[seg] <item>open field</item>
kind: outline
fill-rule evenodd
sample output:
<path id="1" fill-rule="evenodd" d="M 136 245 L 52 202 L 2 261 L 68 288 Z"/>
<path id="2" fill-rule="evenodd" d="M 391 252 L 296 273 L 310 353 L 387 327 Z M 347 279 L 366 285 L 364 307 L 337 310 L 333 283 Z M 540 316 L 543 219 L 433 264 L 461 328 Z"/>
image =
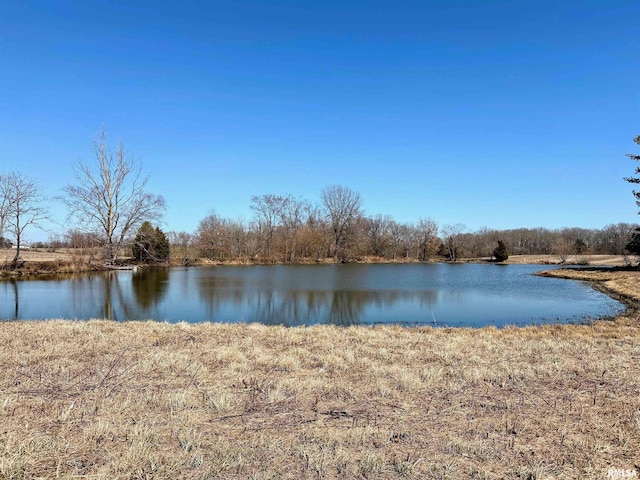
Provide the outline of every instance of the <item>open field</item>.
<path id="1" fill-rule="evenodd" d="M 20 258 L 28 262 L 43 262 L 70 261 L 80 256 L 66 250 L 62 250 L 53 252 L 34 250 L 28 249 L 30 250 L 21 250 L 20 254 Z M 12 260 L 16 250 L 8 249 L 0 249 L 0 262 L 7 262 Z"/>
<path id="2" fill-rule="evenodd" d="M 286 328 L 249 325 L 83 322 L 63 321 L 0 323 L 0 479 L 55 478 L 256 478 L 376 478 L 479 479 L 606 478 L 610 467 L 640 471 L 640 323 L 636 309 L 625 316 L 593 324 L 497 329 L 408 329 L 389 327 L 340 329 L 336 327 Z M 607 272 L 604 286 L 639 302 L 640 272 Z M 592 280 L 601 272 L 582 272 L 582 278 Z"/>
<path id="3" fill-rule="evenodd" d="M 61 249 L 55 252 L 36 250 L 21 250 L 20 255 L 21 266 L 16 270 L 12 270 L 8 268 L 14 257 L 15 251 L 11 249 L 0 249 L 0 276 L 9 275 L 41 274 L 62 273 L 71 273 L 98 270 L 102 268 L 102 263 L 96 255 L 87 250 Z"/>

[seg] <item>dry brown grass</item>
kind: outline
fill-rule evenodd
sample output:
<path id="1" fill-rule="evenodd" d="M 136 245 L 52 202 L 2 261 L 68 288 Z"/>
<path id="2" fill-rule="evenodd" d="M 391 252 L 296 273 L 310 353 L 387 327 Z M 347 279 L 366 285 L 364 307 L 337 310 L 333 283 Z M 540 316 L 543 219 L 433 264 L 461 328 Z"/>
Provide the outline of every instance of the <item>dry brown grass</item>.
<path id="1" fill-rule="evenodd" d="M 61 248 L 54 251 L 29 249 L 21 251 L 21 258 L 26 262 L 44 263 L 49 262 L 86 262 L 99 260 L 101 253 L 99 249 L 92 250 L 85 249 Z M 567 264 L 586 264 L 596 266 L 625 266 L 625 258 L 621 255 L 568 255 L 565 259 Z M 514 264 L 562 264 L 562 258 L 558 255 L 511 255 L 505 263 Z M 366 256 L 359 259 L 359 263 L 408 263 L 415 262 L 415 260 L 402 258 L 392 259 L 386 259 L 382 257 Z M 256 263 L 246 259 L 233 260 L 225 262 L 214 261 L 204 258 L 195 258 L 190 263 L 194 265 L 217 265 L 222 263 L 231 265 Z M 0 249 L 0 265 L 11 261 L 15 253 L 13 249 Z M 307 263 L 333 263 L 332 259 L 326 258 L 318 261 L 306 258 Z M 462 261 L 490 261 L 489 257 L 475 259 L 462 259 Z M 175 262 L 182 265 L 182 258 Z"/>
<path id="2" fill-rule="evenodd" d="M 95 256 L 81 253 L 70 249 L 53 252 L 33 250 L 22 250 L 20 254 L 20 261 L 19 266 L 16 270 L 10 266 L 16 251 L 9 249 L 0 249 L 0 276 L 42 274 L 71 273 L 90 271 L 101 268 L 101 265 L 95 261 Z"/>
<path id="3" fill-rule="evenodd" d="M 514 264 L 547 264 L 552 265 L 566 263 L 564 264 L 602 266 L 624 266 L 626 263 L 624 255 L 566 255 L 564 263 L 562 257 L 558 255 L 511 255 L 505 263 Z"/>
<path id="4" fill-rule="evenodd" d="M 333 327 L 289 328 L 252 325 L 85 322 L 60 321 L 0 323 L 0 479 L 55 478 L 215 478 L 252 479 L 375 478 L 478 479 L 607 478 L 608 468 L 640 469 L 640 333 L 637 312 L 613 321 L 584 325 L 494 329 L 408 329 L 397 327 Z M 627 272 L 615 286 L 640 298 L 637 272 Z"/>
<path id="5" fill-rule="evenodd" d="M 88 255 L 72 249 L 59 249 L 55 251 L 29 249 L 27 250 L 21 250 L 20 255 L 21 259 L 28 262 L 70 262 L 81 257 L 81 258 L 88 257 Z M 7 262 L 12 260 L 15 254 L 15 250 L 11 249 L 0 249 L 0 262 Z"/>
<path id="6" fill-rule="evenodd" d="M 578 269 L 564 268 L 562 269 L 545 271 L 539 274 L 544 276 L 584 281 L 592 283 L 595 287 L 604 291 L 615 297 L 619 297 L 635 308 L 640 308 L 640 270 L 599 269 L 595 268 L 591 269 Z"/>

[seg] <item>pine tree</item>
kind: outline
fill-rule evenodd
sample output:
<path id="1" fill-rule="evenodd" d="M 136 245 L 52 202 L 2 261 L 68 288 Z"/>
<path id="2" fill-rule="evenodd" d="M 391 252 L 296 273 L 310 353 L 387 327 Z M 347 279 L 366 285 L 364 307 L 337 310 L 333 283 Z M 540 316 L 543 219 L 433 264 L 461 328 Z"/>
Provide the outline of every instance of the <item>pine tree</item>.
<path id="1" fill-rule="evenodd" d="M 632 234 L 630 239 L 625 248 L 630 253 L 636 255 L 640 255 L 640 227 L 637 227 Z M 640 184 L 640 167 L 636 167 L 634 174 L 637 176 L 631 177 L 625 177 L 624 179 L 628 182 L 634 184 Z M 633 194 L 636 200 L 637 207 L 640 207 L 640 191 L 632 190 Z M 626 154 L 629 158 L 635 161 L 640 161 L 640 155 L 632 154 Z M 640 146 L 640 135 L 634 138 L 634 142 Z"/>
<path id="2" fill-rule="evenodd" d="M 630 183 L 636 184 L 640 184 L 640 177 L 626 177 L 623 179 Z M 633 194 L 636 199 L 636 203 L 640 208 L 640 191 L 633 190 Z M 630 154 L 626 154 L 629 158 L 635 161 L 640 161 L 640 155 Z M 634 142 L 640 146 L 640 135 L 634 138 Z M 636 175 L 640 175 L 640 167 L 636 167 L 634 174 Z"/>
<path id="3" fill-rule="evenodd" d="M 505 244 L 502 240 L 498 240 L 498 246 L 494 249 L 493 254 L 496 259 L 496 261 L 501 262 L 502 262 L 508 259 L 509 255 L 508 249 L 507 248 Z"/>
<path id="4" fill-rule="evenodd" d="M 640 256 L 640 227 L 638 227 L 633 232 L 629 241 L 625 247 L 628 252 L 634 255 Z"/>
<path id="5" fill-rule="evenodd" d="M 156 227 L 155 232 L 155 246 L 154 244 L 156 258 L 157 258 L 161 261 L 165 261 L 169 259 L 170 253 L 170 244 L 168 239 L 164 232 L 158 227 Z"/>
<path id="6" fill-rule="evenodd" d="M 169 258 L 170 250 L 170 244 L 164 232 L 158 227 L 154 228 L 149 221 L 145 221 L 139 229 L 134 240 L 133 251 L 133 255 L 136 260 L 146 263 L 159 262 L 165 261 Z"/>

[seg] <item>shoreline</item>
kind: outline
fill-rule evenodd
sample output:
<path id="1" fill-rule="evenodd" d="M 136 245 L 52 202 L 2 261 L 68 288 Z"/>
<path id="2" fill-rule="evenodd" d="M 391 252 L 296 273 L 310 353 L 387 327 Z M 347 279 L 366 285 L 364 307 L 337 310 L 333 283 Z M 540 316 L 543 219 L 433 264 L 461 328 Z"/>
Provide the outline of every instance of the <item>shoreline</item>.
<path id="1" fill-rule="evenodd" d="M 607 267 L 577 268 L 568 267 L 537 272 L 536 275 L 544 277 L 565 279 L 569 280 L 580 281 L 588 283 L 595 289 L 622 303 L 628 308 L 624 315 L 632 315 L 640 312 L 640 269 L 636 268 L 623 268 L 623 269 Z"/>
<path id="2" fill-rule="evenodd" d="M 620 255 L 574 255 L 562 260 L 558 255 L 512 255 L 506 262 L 493 262 L 489 257 L 460 259 L 456 262 L 449 262 L 444 259 L 436 258 L 428 262 L 424 262 L 411 259 L 387 259 L 376 257 L 365 257 L 349 262 L 337 262 L 332 259 L 308 260 L 292 263 L 267 262 L 244 260 L 233 260 L 225 262 L 213 261 L 201 258 L 194 259 L 187 264 L 179 261 L 172 261 L 153 265 L 159 267 L 169 267 L 186 266 L 193 267 L 273 265 L 324 265 L 345 263 L 350 264 L 393 264 L 470 263 L 504 265 L 523 264 L 534 265 L 583 266 L 598 267 L 619 267 L 625 265 L 625 258 Z M 22 264 L 19 268 L 12 270 L 8 268 L 11 252 L 6 250 L 0 250 L 0 278 L 82 273 L 126 269 L 144 268 L 146 265 L 134 262 L 130 259 L 124 258 L 116 265 L 108 266 L 92 257 L 56 252 L 26 251 L 21 258 Z"/>

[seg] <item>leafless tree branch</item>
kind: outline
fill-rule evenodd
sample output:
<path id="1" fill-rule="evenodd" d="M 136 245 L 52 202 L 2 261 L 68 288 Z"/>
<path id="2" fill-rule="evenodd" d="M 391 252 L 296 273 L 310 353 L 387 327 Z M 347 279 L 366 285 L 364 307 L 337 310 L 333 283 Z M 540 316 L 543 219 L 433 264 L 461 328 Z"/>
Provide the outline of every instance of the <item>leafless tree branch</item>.
<path id="1" fill-rule="evenodd" d="M 92 234 L 105 250 L 105 257 L 108 262 L 115 262 L 130 233 L 146 221 L 160 220 L 165 207 L 164 197 L 146 192 L 148 177 L 141 177 L 141 171 L 131 157 L 127 155 L 122 142 L 119 143 L 115 152 L 109 149 L 103 129 L 98 139 L 93 141 L 94 164 L 89 164 L 79 161 L 76 167 L 76 184 L 64 188 L 65 196 L 61 198 L 69 210 L 69 218 L 74 219 L 82 230 Z"/>

